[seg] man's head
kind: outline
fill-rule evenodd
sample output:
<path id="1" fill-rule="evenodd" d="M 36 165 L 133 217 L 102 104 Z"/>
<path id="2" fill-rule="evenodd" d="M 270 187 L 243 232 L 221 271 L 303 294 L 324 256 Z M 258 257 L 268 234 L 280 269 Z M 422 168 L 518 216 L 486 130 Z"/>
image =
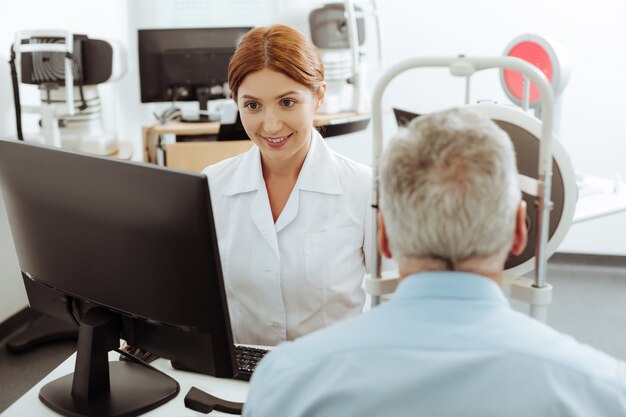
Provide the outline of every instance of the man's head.
<path id="1" fill-rule="evenodd" d="M 455 109 L 417 118 L 392 140 L 381 159 L 381 208 L 379 242 L 383 255 L 394 255 L 399 264 L 402 275 L 420 270 L 454 269 L 499 276 L 509 252 L 521 253 L 526 243 L 525 209 L 518 184 L 515 154 L 510 140 L 506 133 L 490 120 L 468 110 Z"/>

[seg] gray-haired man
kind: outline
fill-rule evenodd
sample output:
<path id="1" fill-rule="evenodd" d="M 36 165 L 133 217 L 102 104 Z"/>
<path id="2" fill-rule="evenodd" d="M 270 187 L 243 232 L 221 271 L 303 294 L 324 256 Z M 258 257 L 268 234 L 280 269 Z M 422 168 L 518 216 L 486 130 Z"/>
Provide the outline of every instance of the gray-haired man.
<path id="1" fill-rule="evenodd" d="M 384 256 L 395 256 L 403 279 L 391 301 L 360 316 L 281 346 L 267 356 L 254 374 L 244 416 L 482 416 L 626 416 L 626 364 L 580 343 L 510 308 L 499 286 L 508 253 L 521 254 L 527 239 L 525 207 L 519 190 L 514 151 L 508 136 L 492 122 L 471 112 L 458 109 L 419 118 L 391 142 L 381 160 L 381 212 L 379 216 L 379 247 Z"/>

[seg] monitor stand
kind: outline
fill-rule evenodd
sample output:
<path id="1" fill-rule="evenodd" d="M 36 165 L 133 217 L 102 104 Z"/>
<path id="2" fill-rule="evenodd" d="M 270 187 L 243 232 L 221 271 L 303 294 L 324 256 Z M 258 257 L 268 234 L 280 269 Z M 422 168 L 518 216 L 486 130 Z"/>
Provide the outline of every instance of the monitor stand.
<path id="1" fill-rule="evenodd" d="M 208 107 L 208 102 L 211 97 L 210 87 L 196 87 L 196 94 L 199 104 L 199 112 L 197 118 L 192 118 L 188 117 L 182 118 L 181 116 L 181 122 L 190 123 L 205 123 L 209 122 Z"/>
<path id="2" fill-rule="evenodd" d="M 108 352 L 119 347 L 121 325 L 118 317 L 104 309 L 92 308 L 81 318 L 75 369 L 74 373 L 64 376 L 45 385 L 41 389 L 39 395 L 40 400 L 53 410 L 65 416 L 99 416 L 106 417 L 137 416 L 153 409 L 167 402 L 179 393 L 179 385 L 174 379 L 158 371 L 130 361 L 120 361 L 108 362 Z"/>

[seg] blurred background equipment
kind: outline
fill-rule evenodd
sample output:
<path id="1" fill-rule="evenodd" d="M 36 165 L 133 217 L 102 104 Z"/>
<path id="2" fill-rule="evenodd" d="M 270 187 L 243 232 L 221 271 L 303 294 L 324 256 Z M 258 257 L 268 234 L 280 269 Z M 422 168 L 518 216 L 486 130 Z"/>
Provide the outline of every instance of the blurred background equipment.
<path id="1" fill-rule="evenodd" d="M 570 74 L 569 56 L 559 43 L 553 39 L 549 40 L 542 36 L 535 34 L 523 34 L 513 39 L 506 47 L 503 55 L 520 58 L 532 64 L 544 73 L 551 85 L 555 100 L 555 133 L 558 134 L 560 117 L 561 101 L 561 96 L 569 80 Z M 541 94 L 536 86 L 522 74 L 511 69 L 501 69 L 500 77 L 503 88 L 508 98 L 514 103 L 526 110 L 530 108 L 534 109 L 536 117 L 541 118 Z"/>
<path id="2" fill-rule="evenodd" d="M 110 155 L 118 151 L 118 141 L 115 133 L 105 130 L 102 118 L 102 108 L 97 85 L 118 79 L 125 73 L 126 65 L 124 53 L 120 45 L 114 42 L 88 38 L 87 36 L 59 30 L 18 31 L 11 49 L 11 65 L 18 138 L 24 140 L 21 121 L 23 113 L 33 113 L 42 116 L 39 122 L 40 130 L 35 140 L 44 144 L 101 155 Z M 38 85 L 40 92 L 40 105 L 23 105 L 20 101 L 20 83 Z"/>
<path id="3" fill-rule="evenodd" d="M 380 27 L 375 0 L 367 8 L 355 5 L 352 0 L 347 0 L 342 3 L 330 3 L 311 11 L 309 19 L 312 40 L 318 49 L 325 68 L 325 79 L 327 83 L 327 90 L 325 99 L 319 111 L 321 113 L 355 112 L 360 113 L 369 112 L 366 88 L 366 66 L 364 58 L 365 54 L 364 44 L 366 39 L 366 32 L 365 17 L 370 15 L 374 17 L 376 22 L 376 35 L 379 57 L 382 62 L 381 50 Z"/>

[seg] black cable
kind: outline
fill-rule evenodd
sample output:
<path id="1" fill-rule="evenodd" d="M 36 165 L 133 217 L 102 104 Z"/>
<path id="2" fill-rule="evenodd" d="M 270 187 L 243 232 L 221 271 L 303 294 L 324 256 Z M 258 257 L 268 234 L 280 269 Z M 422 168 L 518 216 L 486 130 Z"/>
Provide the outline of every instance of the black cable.
<path id="1" fill-rule="evenodd" d="M 82 111 L 86 110 L 88 107 L 87 103 L 84 96 L 82 81 L 80 81 L 78 86 L 81 99 L 82 103 L 80 107 L 79 105 L 79 110 Z"/>
<path id="2" fill-rule="evenodd" d="M 15 62 L 16 55 L 12 43 L 10 50 L 10 58 L 9 62 L 11 69 L 13 91 L 15 111 L 16 120 L 17 136 L 20 141 L 24 141 L 22 129 L 21 112 L 21 106 L 19 92 L 19 87 L 16 67 Z"/>
<path id="3" fill-rule="evenodd" d="M 70 317 L 77 327 L 80 327 L 80 324 L 76 318 L 74 312 L 74 303 L 75 299 L 71 296 L 65 295 L 63 299 L 63 301 L 65 305 Z"/>
<path id="4" fill-rule="evenodd" d="M 80 97 L 82 103 L 78 110 L 83 111 L 88 108 L 88 106 L 84 96 L 83 87 L 83 78 L 81 72 L 82 71 L 77 71 L 78 76 L 77 77 L 77 85 L 79 89 Z M 72 72 L 74 67 L 75 65 L 78 70 L 79 68 L 78 63 L 75 58 L 74 54 L 66 52 L 66 58 L 71 59 L 73 64 L 72 67 Z"/>
<path id="5" fill-rule="evenodd" d="M 177 391 L 180 390 L 180 386 L 177 380 L 171 376 L 160 370 L 150 364 L 135 356 L 130 353 L 123 350 L 119 348 L 112 349 L 129 360 L 161 374 L 171 379 L 176 383 L 177 387 Z"/>
<path id="6" fill-rule="evenodd" d="M 120 348 L 115 348 L 114 351 L 125 357 L 131 361 L 136 362 L 148 368 L 152 369 L 161 373 L 164 374 L 164 373 L 148 363 L 128 352 Z"/>

